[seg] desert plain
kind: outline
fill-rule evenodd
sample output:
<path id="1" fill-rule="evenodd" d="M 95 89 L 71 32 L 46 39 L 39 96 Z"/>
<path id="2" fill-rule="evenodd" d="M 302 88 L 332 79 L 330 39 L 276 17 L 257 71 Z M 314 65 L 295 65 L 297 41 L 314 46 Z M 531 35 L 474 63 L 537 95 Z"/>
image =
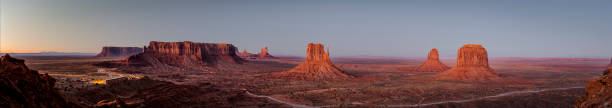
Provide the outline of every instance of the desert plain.
<path id="1" fill-rule="evenodd" d="M 222 107 L 514 107 L 572 107 L 578 98 L 585 95 L 584 85 L 590 80 L 600 76 L 609 63 L 609 59 L 605 58 L 535 58 L 513 57 L 489 57 L 489 64 L 497 73 L 501 74 L 502 79 L 482 81 L 457 81 L 435 80 L 436 72 L 417 72 L 413 71 L 427 58 L 418 57 L 410 58 L 369 56 L 335 57 L 330 58 L 336 67 L 353 77 L 348 79 L 336 80 L 298 80 L 274 77 L 273 75 L 290 69 L 296 66 L 306 58 L 298 56 L 278 56 L 266 59 L 245 59 L 246 63 L 224 65 L 220 68 L 213 68 L 196 71 L 185 71 L 170 69 L 148 69 L 112 68 L 98 65 L 105 62 L 126 60 L 125 57 L 64 56 L 15 56 L 15 58 L 24 59 L 27 66 L 42 73 L 46 73 L 58 80 L 55 88 L 69 101 L 85 106 L 94 105 L 103 100 L 112 100 L 117 97 L 124 98 L 126 104 L 136 106 L 146 100 L 133 99 L 134 94 L 124 93 L 118 93 L 100 88 L 109 88 L 110 84 L 94 82 L 101 80 L 110 80 L 125 77 L 143 77 L 172 83 L 176 85 L 185 85 L 200 86 L 204 83 L 222 91 L 233 91 L 226 93 L 232 95 L 241 94 L 255 99 L 249 100 L 231 100 L 227 102 L 242 102 L 242 104 L 227 104 Z M 440 57 L 440 61 L 450 67 L 454 67 L 457 59 Z M 95 96 L 82 94 L 92 92 L 110 92 L 105 95 Z M 124 88 L 126 92 L 137 88 L 128 86 Z M 177 94 L 170 94 L 169 98 Z"/>

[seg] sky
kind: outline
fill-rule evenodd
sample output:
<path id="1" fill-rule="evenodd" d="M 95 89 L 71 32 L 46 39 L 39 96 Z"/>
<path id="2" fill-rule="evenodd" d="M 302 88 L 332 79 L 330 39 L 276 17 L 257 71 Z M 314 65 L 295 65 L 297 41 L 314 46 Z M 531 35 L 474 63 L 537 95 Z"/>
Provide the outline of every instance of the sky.
<path id="1" fill-rule="evenodd" d="M 95 53 L 100 51 L 102 46 L 132 46 L 141 47 L 147 45 L 149 41 L 186 41 L 216 43 L 224 42 L 234 44 L 241 51 L 246 48 L 250 52 L 255 53 L 265 46 L 269 46 L 269 52 L 273 55 L 305 55 L 306 46 L 309 42 L 320 43 L 330 47 L 331 56 L 381 56 L 404 57 L 425 57 L 431 48 L 438 48 L 441 57 L 455 57 L 459 48 L 464 44 L 482 44 L 488 51 L 489 57 L 612 57 L 612 1 L 608 0 L 234 0 L 77 0 L 0 0 L 0 43 L 2 52 L 37 52 L 46 51 Z"/>

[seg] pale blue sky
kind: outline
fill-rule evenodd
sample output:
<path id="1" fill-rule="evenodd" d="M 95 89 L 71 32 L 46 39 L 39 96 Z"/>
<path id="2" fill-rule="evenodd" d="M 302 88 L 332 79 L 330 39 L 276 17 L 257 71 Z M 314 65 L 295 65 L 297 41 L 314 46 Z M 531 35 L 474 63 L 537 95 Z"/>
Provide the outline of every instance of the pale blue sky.
<path id="1" fill-rule="evenodd" d="M 424 57 L 431 48 L 438 48 L 442 57 L 455 57 L 459 47 L 468 43 L 481 43 L 493 57 L 612 57 L 612 1 L 608 0 L 393 0 L 241 0 L 217 0 L 213 1 L 193 0 L 1 0 L 1 22 L 2 50 L 22 52 L 53 51 L 76 52 L 98 52 L 102 46 L 144 46 L 150 41 L 180 41 L 187 40 L 197 42 L 226 42 L 236 45 L 241 50 L 246 47 L 250 52 L 258 52 L 261 47 L 268 46 L 271 54 L 296 55 L 304 55 L 306 44 L 310 42 L 322 43 L 331 47 L 332 56 L 355 56 L 359 55 L 409 57 Z"/>

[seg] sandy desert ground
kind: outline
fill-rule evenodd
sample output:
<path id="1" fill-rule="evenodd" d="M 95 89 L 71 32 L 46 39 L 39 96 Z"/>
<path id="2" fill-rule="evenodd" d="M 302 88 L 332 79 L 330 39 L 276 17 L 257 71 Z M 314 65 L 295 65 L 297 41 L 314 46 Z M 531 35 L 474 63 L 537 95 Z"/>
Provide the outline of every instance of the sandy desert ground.
<path id="1" fill-rule="evenodd" d="M 73 98 L 81 92 L 95 89 L 104 86 L 97 86 L 91 81 L 112 79 L 121 76 L 146 76 L 152 79 L 166 81 L 178 85 L 201 85 L 206 82 L 222 90 L 239 91 L 245 91 L 249 96 L 267 100 L 259 107 L 318 107 L 513 107 L 571 107 L 579 97 L 584 95 L 584 84 L 589 80 L 601 75 L 603 69 L 607 68 L 608 58 L 490 58 L 490 66 L 503 76 L 501 80 L 471 82 L 435 80 L 432 78 L 438 73 L 424 72 L 412 72 L 425 58 L 362 57 L 342 57 L 332 58 L 332 62 L 346 73 L 356 77 L 346 80 L 315 81 L 283 79 L 270 76 L 272 74 L 288 70 L 300 63 L 305 58 L 297 57 L 281 57 L 274 59 L 250 59 L 246 64 L 226 65 L 222 68 L 205 71 L 183 71 L 149 70 L 127 71 L 131 69 L 113 69 L 94 66 L 104 61 L 120 60 L 124 58 L 100 58 L 85 56 L 17 56 L 16 58 L 25 59 L 28 66 L 43 73 L 47 73 L 59 80 L 56 86 L 69 100 L 85 104 L 96 104 L 89 102 L 82 102 L 92 97 Z M 455 65 L 454 58 L 441 58 L 442 62 L 450 67 Z M 97 101 L 102 99 L 92 100 Z"/>

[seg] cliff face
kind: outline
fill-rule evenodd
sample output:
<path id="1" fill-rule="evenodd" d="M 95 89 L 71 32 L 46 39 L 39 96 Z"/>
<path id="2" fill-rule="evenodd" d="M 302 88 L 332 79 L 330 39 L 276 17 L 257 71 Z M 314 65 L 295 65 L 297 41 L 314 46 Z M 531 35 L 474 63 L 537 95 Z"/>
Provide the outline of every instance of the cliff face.
<path id="1" fill-rule="evenodd" d="M 612 107 L 612 78 L 608 75 L 610 75 L 609 72 L 612 71 L 612 67 L 608 67 L 608 69 L 604 71 L 604 74 L 600 77 L 596 79 L 590 81 L 585 85 L 586 94 L 584 97 L 580 98 L 574 106 L 577 108 L 608 108 Z"/>
<path id="2" fill-rule="evenodd" d="M 490 80 L 497 79 L 501 77 L 501 75 L 497 73 L 491 68 L 489 66 L 488 61 L 488 57 L 487 52 L 485 48 L 478 44 L 465 44 L 458 52 L 457 61 L 457 65 L 449 70 L 441 73 L 436 76 L 436 79 L 443 80 Z"/>
<path id="3" fill-rule="evenodd" d="M 24 60 L 17 59 L 13 58 L 8 55 L 4 55 L 0 60 L 0 107 L 23 108 L 44 108 L 48 107 L 61 108 L 71 107 L 59 93 L 53 88 L 55 84 L 55 79 L 46 74 L 39 74 L 38 71 L 31 70 L 24 64 Z"/>
<path id="4" fill-rule="evenodd" d="M 143 53 L 131 56 L 127 60 L 129 65 L 148 66 L 152 66 L 167 65 L 180 67 L 201 66 L 211 66 L 215 65 L 219 63 L 225 63 L 240 64 L 245 61 L 236 55 L 236 47 L 230 44 L 220 43 L 196 43 L 187 41 L 183 42 L 158 42 L 152 41 L 148 46 L 144 47 L 144 51 Z"/>
<path id="5" fill-rule="evenodd" d="M 261 58 L 274 58 L 274 56 L 270 55 L 268 52 L 268 47 L 265 47 L 261 49 L 260 53 L 258 53 L 258 57 Z"/>
<path id="6" fill-rule="evenodd" d="M 329 55 L 329 47 L 327 52 L 324 51 L 324 46 L 321 44 L 317 44 L 309 43 L 307 49 L 306 60 L 296 67 L 287 71 L 276 74 L 274 76 L 289 78 L 303 79 L 312 80 L 327 80 L 340 79 L 344 79 L 352 77 L 352 76 L 346 74 L 340 70 L 332 64 Z"/>
<path id="7" fill-rule="evenodd" d="M 415 71 L 420 72 L 441 72 L 445 71 L 449 69 L 449 67 L 448 67 L 439 61 L 439 57 L 438 50 L 435 48 L 434 48 L 429 52 L 427 61 L 426 61 L 417 68 L 416 69 Z"/>

